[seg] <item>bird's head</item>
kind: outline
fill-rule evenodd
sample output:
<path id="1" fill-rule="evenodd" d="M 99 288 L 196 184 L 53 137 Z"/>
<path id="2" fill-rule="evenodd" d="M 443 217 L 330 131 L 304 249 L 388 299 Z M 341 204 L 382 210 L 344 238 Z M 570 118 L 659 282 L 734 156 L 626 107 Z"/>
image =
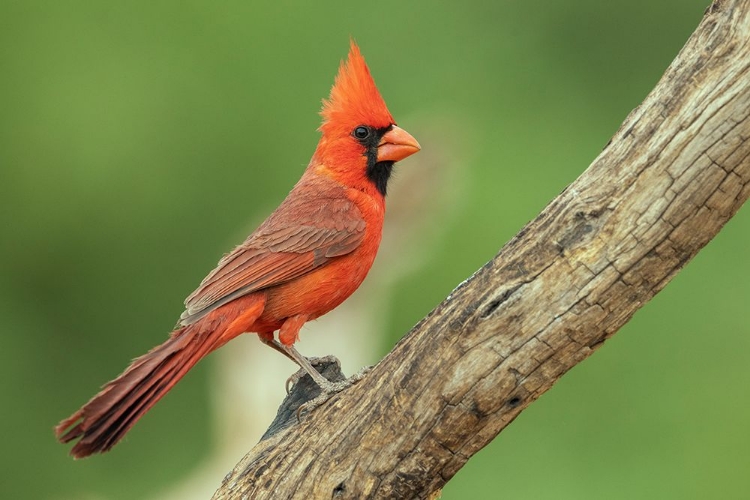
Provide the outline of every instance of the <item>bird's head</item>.
<path id="1" fill-rule="evenodd" d="M 387 184 L 394 163 L 419 151 L 421 146 L 410 134 L 397 126 L 377 88 L 358 46 L 352 40 L 348 57 L 341 65 L 329 98 L 323 101 L 322 115 L 323 121 L 319 129 L 322 133 L 315 155 L 318 162 L 341 182 L 347 185 L 378 192 L 385 196 Z"/>

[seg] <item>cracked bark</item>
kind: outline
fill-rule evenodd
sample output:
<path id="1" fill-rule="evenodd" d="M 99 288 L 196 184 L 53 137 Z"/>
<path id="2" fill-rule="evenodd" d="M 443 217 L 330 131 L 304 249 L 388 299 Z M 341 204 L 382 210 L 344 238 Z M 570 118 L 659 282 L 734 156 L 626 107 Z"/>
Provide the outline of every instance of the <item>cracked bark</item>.
<path id="1" fill-rule="evenodd" d="M 690 39 L 645 101 L 635 109 L 588 169 L 482 267 L 421 321 L 366 377 L 302 419 L 256 445 L 227 476 L 213 498 L 431 498 L 475 454 L 574 365 L 585 359 L 670 281 L 691 258 L 714 237 L 750 195 L 750 0 L 715 1 Z"/>

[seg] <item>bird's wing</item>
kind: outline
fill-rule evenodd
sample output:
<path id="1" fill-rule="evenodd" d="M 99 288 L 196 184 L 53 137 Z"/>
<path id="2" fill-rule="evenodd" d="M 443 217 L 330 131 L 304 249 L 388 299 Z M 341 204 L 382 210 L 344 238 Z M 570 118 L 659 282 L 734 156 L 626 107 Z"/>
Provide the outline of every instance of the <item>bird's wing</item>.
<path id="1" fill-rule="evenodd" d="M 323 265 L 332 258 L 350 253 L 359 246 L 364 236 L 366 223 L 360 211 L 354 203 L 343 195 L 343 190 L 328 190 L 313 196 L 298 193 L 296 188 L 271 216 L 242 244 L 226 255 L 193 293 L 185 301 L 186 311 L 179 317 L 182 325 L 190 324 L 212 310 L 238 297 L 297 278 Z"/>

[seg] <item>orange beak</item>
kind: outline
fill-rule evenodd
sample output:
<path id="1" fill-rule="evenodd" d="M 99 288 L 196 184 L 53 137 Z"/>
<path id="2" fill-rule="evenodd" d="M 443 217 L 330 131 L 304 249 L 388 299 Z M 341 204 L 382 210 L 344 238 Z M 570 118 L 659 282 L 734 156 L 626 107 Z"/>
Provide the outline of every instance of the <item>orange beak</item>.
<path id="1" fill-rule="evenodd" d="M 393 124 L 392 129 L 383 135 L 381 140 L 378 145 L 377 161 L 399 161 L 419 151 L 421 147 L 414 137 L 404 130 Z"/>

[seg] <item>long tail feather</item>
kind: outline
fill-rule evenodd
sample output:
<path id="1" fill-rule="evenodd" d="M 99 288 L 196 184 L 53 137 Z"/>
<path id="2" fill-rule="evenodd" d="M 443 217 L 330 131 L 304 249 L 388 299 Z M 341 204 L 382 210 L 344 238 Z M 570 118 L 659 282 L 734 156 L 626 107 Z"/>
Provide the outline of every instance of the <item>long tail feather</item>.
<path id="1" fill-rule="evenodd" d="M 76 458 L 81 458 L 111 449 L 140 418 L 157 402 L 202 358 L 248 328 L 262 312 L 263 300 L 257 300 L 240 313 L 234 304 L 227 304 L 224 311 L 216 311 L 193 324 L 173 331 L 168 340 L 137 359 L 116 379 L 108 383 L 83 407 L 55 427 L 56 436 L 63 444 L 80 438 L 69 453 Z"/>

